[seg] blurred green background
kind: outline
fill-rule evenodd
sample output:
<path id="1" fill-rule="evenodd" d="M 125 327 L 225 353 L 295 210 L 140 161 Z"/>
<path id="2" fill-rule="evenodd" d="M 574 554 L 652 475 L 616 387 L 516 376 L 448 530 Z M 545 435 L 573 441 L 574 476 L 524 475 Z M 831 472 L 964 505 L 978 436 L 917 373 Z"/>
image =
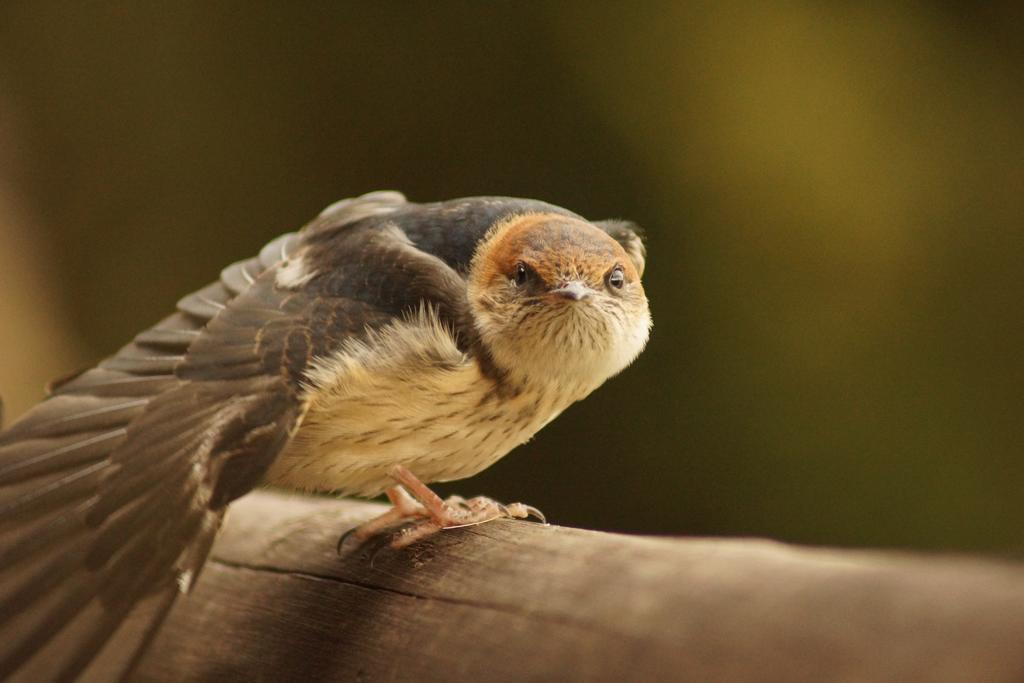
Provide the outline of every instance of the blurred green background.
<path id="1" fill-rule="evenodd" d="M 169 311 L 178 297 L 214 278 L 224 264 L 250 255 L 277 233 L 295 229 L 334 199 L 394 187 L 418 202 L 485 193 L 542 198 L 593 218 L 629 217 L 647 228 L 650 254 L 646 284 L 656 321 L 652 342 L 636 364 L 485 474 L 445 488 L 534 503 L 558 523 L 653 533 L 759 535 L 806 543 L 896 546 L 1024 554 L 1024 325 L 1024 125 L 1024 13 L 1018 4 L 763 3 L 413 3 L 293 5 L 289 3 L 7 2 L 0 5 L 0 382 L 10 419 L 40 397 L 44 381 L 102 357 Z"/>

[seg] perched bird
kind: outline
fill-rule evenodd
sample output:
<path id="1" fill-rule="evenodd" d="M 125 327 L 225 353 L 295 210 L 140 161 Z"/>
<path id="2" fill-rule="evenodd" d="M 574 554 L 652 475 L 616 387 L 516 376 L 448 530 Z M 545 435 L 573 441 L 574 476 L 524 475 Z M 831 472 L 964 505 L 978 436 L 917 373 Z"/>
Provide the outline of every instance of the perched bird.
<path id="1" fill-rule="evenodd" d="M 395 508 L 355 531 L 357 539 L 409 522 L 393 543 L 403 546 L 444 528 L 533 512 L 523 504 L 505 506 L 485 498 L 440 500 L 424 483 L 465 478 L 487 467 L 631 363 L 647 343 L 651 320 L 642 284 L 645 249 L 633 225 L 622 221 L 589 222 L 570 211 L 535 200 L 487 197 L 415 205 L 396 192 L 377 192 L 332 204 L 303 229 L 272 241 L 257 256 L 225 268 L 218 281 L 180 300 L 177 310 L 97 366 L 54 384 L 49 397 L 0 435 L 0 677 L 15 675 L 28 680 L 111 679 L 127 671 L 152 637 L 177 594 L 189 590 L 203 565 L 227 505 L 261 483 L 370 497 L 386 491 Z"/>

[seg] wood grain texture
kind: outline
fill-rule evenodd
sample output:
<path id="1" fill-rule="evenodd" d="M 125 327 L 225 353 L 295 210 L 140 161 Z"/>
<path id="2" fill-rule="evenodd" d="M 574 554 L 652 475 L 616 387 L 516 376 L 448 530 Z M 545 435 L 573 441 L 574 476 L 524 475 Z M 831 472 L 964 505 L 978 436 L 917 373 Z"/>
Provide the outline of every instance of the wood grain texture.
<path id="1" fill-rule="evenodd" d="M 382 509 L 376 505 L 259 491 L 235 503 L 194 593 L 179 602 L 134 676 L 136 681 L 394 681 L 415 680 L 564 681 L 1024 681 L 1024 566 L 971 559 L 801 548 L 760 540 L 674 539 L 635 537 L 508 521 L 451 531 L 400 552 L 374 542 L 342 558 L 334 550 L 341 532 Z"/>

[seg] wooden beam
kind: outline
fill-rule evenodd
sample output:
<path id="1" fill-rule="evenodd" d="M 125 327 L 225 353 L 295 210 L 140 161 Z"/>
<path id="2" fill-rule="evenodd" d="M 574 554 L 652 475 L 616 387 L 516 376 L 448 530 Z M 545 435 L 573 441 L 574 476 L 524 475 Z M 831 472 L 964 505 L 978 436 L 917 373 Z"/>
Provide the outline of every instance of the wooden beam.
<path id="1" fill-rule="evenodd" d="M 378 505 L 261 491 L 236 502 L 193 595 L 180 600 L 134 676 L 139 681 L 372 681 L 425 680 L 550 681 L 1024 681 L 1024 567 L 976 559 L 793 547 L 765 540 L 632 537 L 507 520 L 448 532 L 400 552 L 375 541 L 341 558 L 334 551 L 340 533 L 381 510 Z"/>

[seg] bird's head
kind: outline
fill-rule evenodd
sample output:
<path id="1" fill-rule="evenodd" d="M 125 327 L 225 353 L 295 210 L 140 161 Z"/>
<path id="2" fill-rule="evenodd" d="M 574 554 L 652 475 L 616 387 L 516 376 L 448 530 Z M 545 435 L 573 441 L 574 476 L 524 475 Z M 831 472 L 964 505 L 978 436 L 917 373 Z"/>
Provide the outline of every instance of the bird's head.
<path id="1" fill-rule="evenodd" d="M 559 382 L 580 398 L 626 367 L 642 351 L 648 339 L 651 322 L 648 304 L 640 279 L 644 251 L 637 237 L 629 253 L 603 230 L 583 220 L 562 215 L 541 213 L 515 216 L 494 225 L 479 247 L 470 266 L 468 293 L 469 303 L 480 339 L 497 365 L 516 380 L 531 382 Z"/>

